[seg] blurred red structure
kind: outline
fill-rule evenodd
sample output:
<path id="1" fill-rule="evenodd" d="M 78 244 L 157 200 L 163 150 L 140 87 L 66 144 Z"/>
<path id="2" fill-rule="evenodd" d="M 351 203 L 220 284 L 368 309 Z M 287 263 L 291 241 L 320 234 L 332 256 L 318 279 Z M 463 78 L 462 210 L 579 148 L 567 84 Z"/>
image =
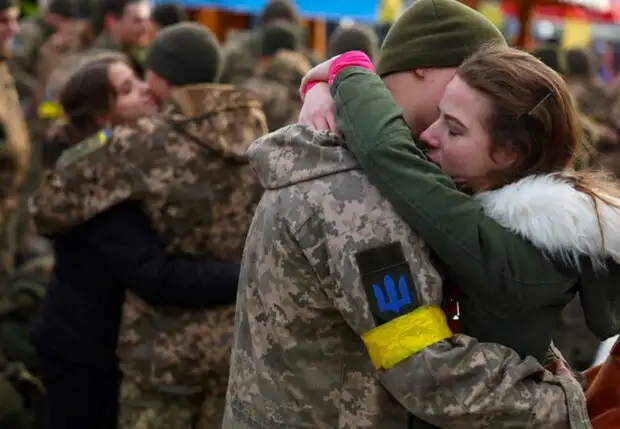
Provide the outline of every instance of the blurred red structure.
<path id="1" fill-rule="evenodd" d="M 537 17 L 567 19 L 565 18 L 577 19 L 581 19 L 593 22 L 604 23 L 609 23 L 620 22 L 620 4 L 611 1 L 604 10 L 585 7 L 576 2 L 538 1 L 531 6 L 530 13 Z M 516 16 L 521 3 L 527 3 L 514 0 L 502 0 L 501 5 L 502 11 L 508 15 Z"/>

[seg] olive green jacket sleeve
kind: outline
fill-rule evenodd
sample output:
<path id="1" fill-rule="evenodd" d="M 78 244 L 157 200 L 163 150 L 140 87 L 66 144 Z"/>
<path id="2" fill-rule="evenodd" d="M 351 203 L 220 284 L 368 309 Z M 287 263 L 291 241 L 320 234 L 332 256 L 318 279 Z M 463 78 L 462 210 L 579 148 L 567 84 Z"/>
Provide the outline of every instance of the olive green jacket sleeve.
<path id="1" fill-rule="evenodd" d="M 361 68 L 348 68 L 339 73 L 332 86 L 337 127 L 370 180 L 392 204 L 397 212 L 419 233 L 440 259 L 463 293 L 484 301 L 500 316 L 507 311 L 526 312 L 530 309 L 547 305 L 553 302 L 561 285 L 567 285 L 570 273 L 561 271 L 555 263 L 544 256 L 541 251 L 486 216 L 479 201 L 457 190 L 451 179 L 436 166 L 427 160 L 412 138 L 410 130 L 402 118 L 402 113 L 378 76 Z"/>

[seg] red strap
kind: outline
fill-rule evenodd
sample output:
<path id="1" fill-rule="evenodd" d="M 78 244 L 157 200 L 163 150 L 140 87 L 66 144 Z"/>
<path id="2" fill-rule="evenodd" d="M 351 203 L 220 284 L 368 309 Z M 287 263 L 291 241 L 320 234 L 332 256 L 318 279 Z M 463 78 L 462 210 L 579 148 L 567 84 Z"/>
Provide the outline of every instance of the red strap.
<path id="1" fill-rule="evenodd" d="M 443 305 L 443 309 L 446 316 L 448 325 L 453 333 L 461 333 L 461 324 L 459 318 L 459 291 L 453 282 L 447 281 L 444 284 L 443 294 L 444 292 Z"/>

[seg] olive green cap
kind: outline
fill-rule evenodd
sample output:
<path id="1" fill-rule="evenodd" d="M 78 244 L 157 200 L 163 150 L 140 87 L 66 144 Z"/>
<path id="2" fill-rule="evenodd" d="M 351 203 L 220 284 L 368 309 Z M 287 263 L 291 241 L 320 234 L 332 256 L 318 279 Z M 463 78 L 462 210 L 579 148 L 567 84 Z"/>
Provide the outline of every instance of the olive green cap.
<path id="1" fill-rule="evenodd" d="M 388 33 L 381 48 L 377 63 L 377 71 L 382 76 L 394 73 L 422 68 L 440 68 L 457 67 L 466 59 L 483 45 L 494 44 L 506 45 L 506 41 L 498 28 L 480 13 L 455 0 L 416 0 L 394 23 Z"/>
<path id="2" fill-rule="evenodd" d="M 191 22 L 184 22 L 171 25 L 164 28 L 156 35 L 149 48 L 144 63 L 145 68 L 153 72 L 168 81 L 171 85 L 180 86 L 203 83 L 210 83 L 215 81 L 219 72 L 221 60 L 221 55 L 218 41 L 211 31 L 204 26 Z"/>

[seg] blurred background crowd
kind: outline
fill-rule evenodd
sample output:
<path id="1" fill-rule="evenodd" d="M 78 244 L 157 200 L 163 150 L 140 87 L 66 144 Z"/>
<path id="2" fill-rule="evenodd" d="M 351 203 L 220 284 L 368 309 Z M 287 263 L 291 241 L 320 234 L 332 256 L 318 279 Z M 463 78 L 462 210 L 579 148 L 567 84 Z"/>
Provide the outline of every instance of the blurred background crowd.
<path id="1" fill-rule="evenodd" d="M 26 407 L 33 410 L 32 427 L 37 427 L 37 408 L 43 394 L 29 337 L 31 325 L 44 294 L 53 263 L 51 243 L 36 234 L 28 215 L 27 202 L 48 162 L 50 148 L 43 143 L 50 124 L 58 118 L 57 91 L 85 52 L 95 49 L 117 50 L 127 55 L 138 74 L 144 73 L 142 62 L 153 36 L 163 28 L 182 21 L 193 21 L 208 27 L 219 40 L 223 61 L 218 81 L 244 88 L 262 101 L 269 131 L 296 122 L 301 104 L 298 89 L 302 76 L 321 60 L 351 50 L 362 50 L 373 59 L 392 22 L 412 0 L 298 0 L 223 0 L 147 1 L 139 0 L 23 0 L 19 26 L 4 25 L 3 31 L 12 32 L 9 62 L 30 136 L 30 161 L 26 179 L 20 190 L 18 215 L 10 226 L 17 232 L 14 243 L 8 244 L 6 231 L 1 233 L 0 300 L 0 369 L 6 377 L 0 379 L 0 405 L 3 401 L 3 383 L 5 379 L 18 386 Z M 486 15 L 515 46 L 528 50 L 566 78 L 580 109 L 588 141 L 576 168 L 599 165 L 620 177 L 620 0 L 559 1 L 472 0 L 464 2 Z M 593 365 L 601 345 L 586 327 L 579 304 L 567 308 L 554 340 L 575 370 L 584 370 Z"/>

